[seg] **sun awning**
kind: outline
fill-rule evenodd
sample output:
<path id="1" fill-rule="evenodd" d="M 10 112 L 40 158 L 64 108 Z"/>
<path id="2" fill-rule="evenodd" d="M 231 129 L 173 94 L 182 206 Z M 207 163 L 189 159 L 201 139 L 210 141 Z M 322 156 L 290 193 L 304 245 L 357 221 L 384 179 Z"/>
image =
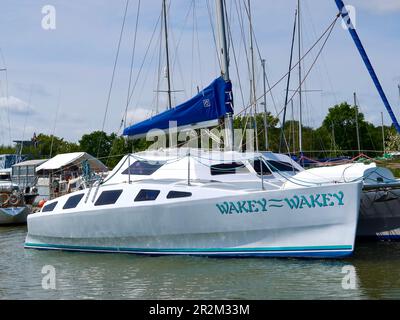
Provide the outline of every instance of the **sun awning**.
<path id="1" fill-rule="evenodd" d="M 231 82 L 227 82 L 221 77 L 215 80 L 208 86 L 191 99 L 184 103 L 176 107 L 159 114 L 151 118 L 126 128 L 122 134 L 135 138 L 143 137 L 153 129 L 158 129 L 165 130 L 169 129 L 170 122 L 175 122 L 178 129 L 192 126 L 196 128 L 202 127 L 206 127 L 212 122 L 214 126 L 218 121 L 210 122 L 221 118 L 228 113 L 233 113 L 231 92 L 232 88 Z M 198 125 L 204 122 L 204 126 Z"/>

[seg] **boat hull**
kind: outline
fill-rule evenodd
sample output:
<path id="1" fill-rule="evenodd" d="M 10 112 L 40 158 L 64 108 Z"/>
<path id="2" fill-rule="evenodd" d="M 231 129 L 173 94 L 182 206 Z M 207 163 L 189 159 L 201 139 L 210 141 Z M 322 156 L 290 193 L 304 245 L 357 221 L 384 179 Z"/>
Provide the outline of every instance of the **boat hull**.
<path id="1" fill-rule="evenodd" d="M 8 225 L 25 224 L 27 221 L 27 217 L 30 212 L 29 208 L 25 206 L 21 207 L 0 208 L 0 226 Z"/>
<path id="2" fill-rule="evenodd" d="M 357 231 L 357 237 L 361 239 L 396 240 L 400 240 L 400 189 L 393 189 L 389 188 L 388 190 L 370 190 L 363 191 L 361 198 L 360 213 L 360 218 Z"/>
<path id="3" fill-rule="evenodd" d="M 134 205 L 127 207 L 100 209 L 96 208 L 73 212 L 36 213 L 28 217 L 28 232 L 25 248 L 73 251 L 127 253 L 153 255 L 196 255 L 222 257 L 281 257 L 332 258 L 348 256 L 353 252 L 358 215 L 361 184 L 353 183 L 292 190 L 261 191 L 232 196 L 215 196 L 209 199 L 182 201 L 170 203 Z"/>

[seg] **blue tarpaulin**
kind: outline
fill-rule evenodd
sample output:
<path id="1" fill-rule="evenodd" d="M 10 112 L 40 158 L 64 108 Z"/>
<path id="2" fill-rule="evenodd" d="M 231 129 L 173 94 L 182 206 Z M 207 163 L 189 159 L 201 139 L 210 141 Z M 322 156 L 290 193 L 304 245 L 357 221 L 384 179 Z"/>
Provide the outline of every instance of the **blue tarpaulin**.
<path id="1" fill-rule="evenodd" d="M 146 120 L 126 128 L 123 133 L 123 135 L 130 136 L 142 136 L 153 129 L 159 129 L 163 130 L 168 129 L 171 121 L 176 121 L 177 127 L 180 127 L 193 124 L 197 124 L 203 122 L 218 119 L 229 113 L 233 113 L 232 104 L 232 97 L 231 93 L 232 87 L 231 82 L 227 82 L 221 77 L 215 80 L 208 86 L 188 101 L 171 109 L 166 111 Z"/>

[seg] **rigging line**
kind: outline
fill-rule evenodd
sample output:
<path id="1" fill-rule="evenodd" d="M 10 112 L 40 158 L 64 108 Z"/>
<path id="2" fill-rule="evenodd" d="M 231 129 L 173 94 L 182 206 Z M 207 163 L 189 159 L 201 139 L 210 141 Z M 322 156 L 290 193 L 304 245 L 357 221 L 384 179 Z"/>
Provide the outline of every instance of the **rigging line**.
<path id="1" fill-rule="evenodd" d="M 326 38 L 325 39 L 314 60 L 307 72 L 305 76 L 302 80 L 299 85 L 296 89 L 291 97 L 288 102 L 292 101 L 297 93 L 298 93 L 300 89 L 309 75 L 311 71 L 316 63 L 326 44 L 334 28 L 334 25 L 332 25 L 332 27 L 329 31 Z M 283 112 L 283 109 L 282 109 L 279 114 Z M 336 18 L 335 23 L 337 20 Z M 298 60 L 301 61 L 302 59 Z"/>
<path id="2" fill-rule="evenodd" d="M 25 115 L 23 131 L 22 135 L 21 152 L 22 152 L 24 137 L 25 139 L 25 133 L 27 121 L 29 111 L 28 109 Z M 31 103 L 32 93 L 33 85 L 31 82 L 29 93 L 28 103 L 28 107 L 31 107 Z"/>
<path id="3" fill-rule="evenodd" d="M 366 126 L 367 132 L 373 149 L 375 149 L 374 141 L 373 141 L 371 133 L 367 122 Z M 360 104 L 359 99 L 357 96 L 356 99 L 357 106 L 359 110 L 359 114 L 363 112 L 362 111 Z M 365 117 L 364 120 L 365 122 Z"/>
<path id="4" fill-rule="evenodd" d="M 243 12 L 240 0 L 235 0 L 235 7 L 238 18 L 240 31 L 241 35 L 241 38 L 245 54 L 246 58 L 248 75 L 249 73 L 249 76 L 251 72 L 251 68 L 250 66 L 248 50 L 247 51 L 246 36 L 244 30 L 244 21 L 242 13 Z"/>
<path id="5" fill-rule="evenodd" d="M 305 58 L 315 47 L 323 38 L 328 32 L 331 33 L 339 17 L 338 14 L 333 21 L 317 40 L 306 52 L 301 58 L 300 60 L 296 62 L 296 64 L 292 67 L 291 71 L 295 69 L 298 66 L 299 62 L 303 61 Z M 269 93 L 269 91 L 274 89 L 282 80 L 286 78 L 287 74 L 286 72 L 281 78 L 274 83 L 268 91 L 260 96 L 257 100 L 259 100 Z M 289 101 L 289 103 L 297 92 L 295 89 L 295 93 Z M 245 107 L 249 109 L 249 106 Z M 244 111 L 246 110 L 242 110 L 240 113 Z"/>
<path id="6" fill-rule="evenodd" d="M 126 106 L 124 116 L 124 127 L 126 127 L 127 113 L 129 105 L 129 96 L 131 89 L 133 71 L 136 48 L 137 35 L 138 27 L 140 12 L 141 4 L 141 0 L 138 0 L 137 12 L 136 17 L 135 27 L 133 43 L 131 61 L 129 79 L 128 89 Z"/>
<path id="7" fill-rule="evenodd" d="M 51 141 L 50 152 L 49 158 L 52 158 L 52 155 L 54 142 L 56 127 L 61 102 L 61 89 L 59 89 L 58 100 L 57 104 L 57 108 L 55 117 L 53 131 L 51 137 L 52 137 Z"/>
<path id="8" fill-rule="evenodd" d="M 289 93 L 289 89 L 291 77 L 291 72 L 289 71 L 288 74 L 286 88 L 285 99 L 284 108 L 283 119 L 281 129 L 279 148 L 279 152 L 281 152 L 282 142 L 282 137 L 285 133 L 284 126 L 285 126 L 286 118 L 286 113 L 288 102 Z M 295 38 L 297 21 L 297 10 L 295 10 L 295 14 L 293 30 L 292 35 L 291 47 L 289 63 L 289 70 L 292 70 L 291 69 L 293 59 L 293 55 Z"/>
<path id="9" fill-rule="evenodd" d="M 214 43 L 214 47 L 216 52 L 216 56 L 219 64 L 219 68 L 222 69 L 222 66 L 219 53 L 217 47 L 218 49 L 218 46 L 215 33 L 214 17 L 213 17 L 209 2 L 209 0 L 206 0 L 207 9 L 208 13 L 209 20 L 212 32 L 213 39 Z"/>
<path id="10" fill-rule="evenodd" d="M 301 58 L 293 67 L 291 71 L 295 68 L 297 67 L 298 63 L 308 56 L 308 55 L 323 38 L 329 31 L 329 36 L 330 35 L 337 21 L 340 16 L 338 13 L 335 18 L 321 35 L 316 41 L 304 54 Z M 269 93 L 269 91 L 275 88 L 282 80 L 286 78 L 287 74 L 286 72 L 279 80 L 274 83 L 268 91 L 264 93 L 259 97 L 256 99 L 258 100 L 262 99 L 265 95 Z M 236 116 L 238 116 L 243 113 L 245 113 L 248 109 L 252 107 L 252 104 L 249 104 L 236 114 Z M 278 123 L 280 123 L 279 116 L 283 109 L 279 114 L 276 109 L 278 119 Z M 297 89 L 294 94 L 290 100 L 288 101 L 292 101 L 294 96 L 297 92 Z M 204 132 L 200 134 L 200 137 L 200 138 L 204 135 L 206 134 Z M 222 124 L 219 125 L 215 127 L 217 128 L 221 128 Z M 329 37 L 324 41 L 326 42 Z M 309 71 L 310 71 L 313 65 L 312 65 Z M 190 139 L 188 142 L 194 139 Z M 197 140 L 199 137 L 196 137 Z M 317 57 L 318 58 L 319 54 Z"/>
<path id="11" fill-rule="evenodd" d="M 9 140 L 10 146 L 12 145 L 11 130 L 10 112 L 9 103 L 9 96 L 8 77 L 8 71 L 6 67 L 5 57 L 4 56 L 3 51 L 0 47 L 0 53 L 5 70 L 5 79 L 6 83 L 5 87 L 6 93 L 6 102 L 7 108 L 6 106 L 7 114 L 8 127 L 9 135 Z"/>
<path id="12" fill-rule="evenodd" d="M 266 82 L 268 87 L 269 91 L 273 104 L 275 108 L 276 109 L 277 109 L 276 102 L 273 94 L 272 91 L 270 84 L 269 78 L 267 75 L 267 73 L 265 73 Z M 257 38 L 253 27 L 252 30 L 253 36 L 257 51 L 260 61 L 262 61 L 263 60 Z M 245 7 L 247 14 L 249 14 L 247 11 L 247 7 L 246 9 Z"/>
<path id="13" fill-rule="evenodd" d="M 191 58 L 192 64 L 191 62 L 190 79 L 190 95 L 193 96 L 193 84 L 194 66 L 194 41 L 195 35 L 194 37 L 195 31 L 194 21 L 195 17 L 194 18 L 195 12 L 193 8 L 192 16 L 192 20 L 193 24 L 192 25 L 192 32 L 191 51 Z"/>
<path id="14" fill-rule="evenodd" d="M 145 90 L 144 89 L 146 85 L 149 74 L 149 72 L 147 72 L 144 77 L 143 82 L 142 80 L 142 85 L 139 91 L 139 93 L 137 99 L 136 108 L 138 107 L 142 98 L 142 96 Z M 154 50 L 153 53 L 150 58 L 149 65 L 152 65 L 154 59 L 157 52 L 158 51 Z M 151 110 L 153 114 L 153 112 L 155 110 Z M 151 116 L 152 118 L 152 115 Z"/>
<path id="15" fill-rule="evenodd" d="M 155 98 L 156 98 L 156 112 L 158 115 L 159 111 L 159 101 L 160 81 L 162 65 L 162 41 L 159 41 L 158 63 L 157 78 L 157 82 Z M 160 28 L 159 40 L 160 39 L 162 38 L 162 28 Z"/>
<path id="16" fill-rule="evenodd" d="M 238 80 L 240 94 L 241 96 L 243 106 L 245 106 L 245 101 L 242 84 L 241 79 L 239 72 L 238 61 L 236 53 L 235 45 L 233 41 L 232 42 L 232 51 L 234 59 L 235 67 Z M 232 36 L 231 24 L 230 23 L 231 20 L 227 20 L 227 27 L 230 38 L 233 39 Z M 244 127 L 245 128 L 246 128 L 248 123 L 249 119 L 250 118 L 246 117 L 246 121 Z"/>
<path id="17" fill-rule="evenodd" d="M 145 63 L 150 49 L 152 43 L 157 29 L 160 22 L 161 18 L 162 15 L 160 14 L 153 30 L 152 35 L 149 42 L 143 59 L 140 67 L 139 70 L 137 77 L 136 77 L 134 85 L 130 94 L 129 101 L 130 102 L 134 93 L 139 79 Z"/>
<path id="18" fill-rule="evenodd" d="M 241 96 L 243 106 L 245 106 L 245 101 L 242 84 L 241 79 L 239 72 L 239 68 L 238 63 L 235 46 L 233 42 L 232 43 L 232 51 L 234 59 L 235 67 L 238 80 L 239 88 L 239 89 Z M 232 39 L 232 32 L 230 22 L 230 20 L 227 20 L 227 27 L 229 35 Z"/>
<path id="19" fill-rule="evenodd" d="M 296 89 L 291 97 L 288 101 L 289 102 L 291 102 L 296 94 L 298 93 L 305 80 L 307 79 L 310 73 L 318 59 L 328 40 L 334 28 L 335 24 L 333 24 L 331 29 L 330 29 L 328 34 L 316 56 L 316 57 L 308 70 L 304 78 Z M 277 116 L 278 116 L 278 122 L 279 120 L 279 116 L 283 111 L 283 109 L 282 109 Z M 286 145 L 287 145 L 286 136 L 285 138 L 284 136 Z M 261 131 L 260 133 L 256 133 L 257 135 L 261 134 Z M 290 155 L 290 151 L 288 147 L 288 151 Z M 337 19 L 337 17 L 335 20 L 336 23 Z M 257 99 L 261 99 L 262 95 L 261 97 Z M 301 61 L 302 59 L 298 60 Z M 246 107 L 249 108 L 249 107 L 250 106 Z"/>
<path id="20" fill-rule="evenodd" d="M 200 46 L 199 30 L 198 21 L 198 17 L 196 7 L 194 4 L 195 16 L 195 28 L 196 32 L 197 48 L 197 54 L 199 63 L 198 64 L 199 70 L 200 84 L 202 88 L 204 87 L 204 83 L 202 75 L 203 74 L 203 70 L 202 66 L 203 66 L 201 53 Z"/>
<path id="21" fill-rule="evenodd" d="M 114 63 L 112 75 L 108 94 L 106 106 L 103 119 L 102 126 L 102 130 L 100 130 L 104 132 L 105 125 L 111 97 L 114 81 L 117 64 L 119 56 L 120 49 L 123 35 L 126 19 L 129 3 L 130 0 L 126 0 L 126 3 L 124 13 L 123 21 L 122 25 L 118 42 L 117 51 Z M 97 153 L 97 157 L 99 156 L 101 141 L 102 143 L 102 137 L 100 137 L 98 143 Z"/>

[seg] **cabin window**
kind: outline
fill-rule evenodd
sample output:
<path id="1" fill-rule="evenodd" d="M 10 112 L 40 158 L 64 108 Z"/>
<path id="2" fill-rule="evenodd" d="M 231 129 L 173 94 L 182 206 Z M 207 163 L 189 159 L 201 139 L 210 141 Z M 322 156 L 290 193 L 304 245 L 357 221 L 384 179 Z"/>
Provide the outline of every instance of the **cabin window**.
<path id="1" fill-rule="evenodd" d="M 160 192 L 159 190 L 152 190 L 142 189 L 137 195 L 134 201 L 136 202 L 143 201 L 151 201 L 156 200 Z"/>
<path id="2" fill-rule="evenodd" d="M 118 199 L 122 193 L 122 190 L 109 190 L 107 191 L 103 191 L 95 203 L 95 206 L 98 206 L 115 204 Z"/>
<path id="3" fill-rule="evenodd" d="M 79 203 L 82 198 L 83 198 L 84 194 L 80 194 L 72 196 L 69 198 L 68 199 L 63 207 L 63 209 L 71 209 L 76 207 Z"/>
<path id="4" fill-rule="evenodd" d="M 269 160 L 267 160 L 267 162 L 273 172 L 284 171 L 297 172 L 300 170 L 298 170 L 293 166 L 290 163 L 277 161 Z"/>
<path id="5" fill-rule="evenodd" d="M 130 165 L 130 167 L 123 171 L 122 174 L 127 175 L 129 174 L 134 175 L 151 175 L 165 164 L 165 162 L 161 161 L 135 161 L 134 163 Z"/>
<path id="6" fill-rule="evenodd" d="M 214 165 L 211 166 L 211 174 L 212 176 L 219 175 L 233 174 L 242 173 L 246 173 L 250 172 L 248 170 L 243 163 L 239 162 L 235 162 L 231 163 L 225 163 Z"/>
<path id="7" fill-rule="evenodd" d="M 42 212 L 50 212 L 54 210 L 58 202 L 59 201 L 54 201 L 56 202 L 53 202 L 43 207 Z"/>
<path id="8" fill-rule="evenodd" d="M 192 196 L 192 193 L 188 192 L 174 191 L 170 191 L 167 196 L 167 199 L 181 198 L 190 197 Z"/>
<path id="9" fill-rule="evenodd" d="M 270 169 L 266 166 L 265 162 L 258 159 L 252 162 L 252 165 L 254 169 L 257 173 L 259 175 L 263 174 L 264 175 L 271 175 L 272 173 Z"/>

